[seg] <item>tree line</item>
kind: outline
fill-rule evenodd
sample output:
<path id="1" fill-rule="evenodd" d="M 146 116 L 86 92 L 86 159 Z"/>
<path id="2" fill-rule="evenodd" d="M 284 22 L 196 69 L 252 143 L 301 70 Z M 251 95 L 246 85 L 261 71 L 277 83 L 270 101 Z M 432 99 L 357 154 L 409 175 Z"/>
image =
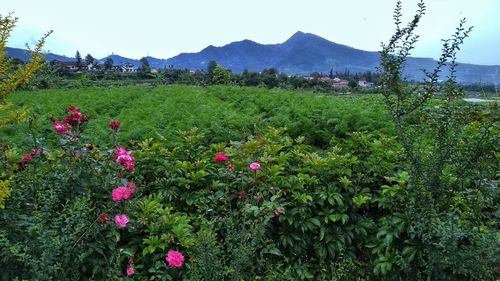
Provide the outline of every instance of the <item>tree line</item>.
<path id="1" fill-rule="evenodd" d="M 358 81 L 363 80 L 377 85 L 380 74 L 369 71 L 361 73 L 341 72 L 335 72 L 331 70 L 328 74 L 313 72 L 309 76 L 289 75 L 280 72 L 274 68 L 265 69 L 260 72 L 245 70 L 241 73 L 234 73 L 220 65 L 215 61 L 210 61 L 206 69 L 193 71 L 189 69 L 182 69 L 169 66 L 163 69 L 152 69 L 146 57 L 140 59 L 141 65 L 134 73 L 118 73 L 113 70 L 113 60 L 109 58 L 97 68 L 98 60 L 88 53 L 83 60 L 81 56 L 77 51 L 75 65 L 77 69 L 71 70 L 62 63 L 55 61 L 46 63 L 28 87 L 33 89 L 46 88 L 53 88 L 76 87 L 83 82 L 84 86 L 101 85 L 124 83 L 128 85 L 136 83 L 140 84 L 147 83 L 156 85 L 179 84 L 203 86 L 216 85 L 232 85 L 258 87 L 307 90 L 326 93 L 343 92 L 358 88 Z M 343 87 L 332 85 L 331 80 L 336 78 L 350 82 Z"/>

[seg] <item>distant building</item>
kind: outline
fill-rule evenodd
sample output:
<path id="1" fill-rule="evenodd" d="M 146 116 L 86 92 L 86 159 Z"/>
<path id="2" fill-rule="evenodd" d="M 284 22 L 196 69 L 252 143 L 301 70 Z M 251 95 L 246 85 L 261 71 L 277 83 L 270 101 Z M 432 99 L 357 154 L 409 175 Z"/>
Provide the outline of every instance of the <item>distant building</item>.
<path id="1" fill-rule="evenodd" d="M 341 79 L 337 77 L 333 78 L 327 77 L 329 76 L 326 76 L 317 78 L 311 77 L 303 77 L 309 80 L 314 80 L 316 79 L 322 82 L 324 82 L 331 85 L 331 86 L 339 88 L 344 87 L 348 87 L 349 81 L 347 80 Z"/>
<path id="2" fill-rule="evenodd" d="M 122 64 L 117 66 L 113 66 L 113 69 L 118 72 L 125 73 L 134 73 L 138 71 L 140 69 L 131 63 L 127 62 L 126 62 Z"/>
<path id="3" fill-rule="evenodd" d="M 52 66 L 60 68 L 65 70 L 72 71 L 78 71 L 78 65 L 76 61 L 64 61 L 54 60 L 50 62 Z"/>
<path id="4" fill-rule="evenodd" d="M 97 61 L 94 63 L 93 63 L 86 65 L 88 71 L 95 71 L 100 69 L 100 67 Z"/>
<path id="5" fill-rule="evenodd" d="M 331 85 L 335 87 L 341 88 L 342 87 L 348 87 L 349 81 L 347 80 L 341 79 L 337 77 L 334 78 L 330 80 L 332 80 Z"/>
<path id="6" fill-rule="evenodd" d="M 363 88 L 374 88 L 375 86 L 376 85 L 372 82 L 368 82 L 364 80 L 359 80 L 358 82 L 358 86 L 362 87 Z"/>

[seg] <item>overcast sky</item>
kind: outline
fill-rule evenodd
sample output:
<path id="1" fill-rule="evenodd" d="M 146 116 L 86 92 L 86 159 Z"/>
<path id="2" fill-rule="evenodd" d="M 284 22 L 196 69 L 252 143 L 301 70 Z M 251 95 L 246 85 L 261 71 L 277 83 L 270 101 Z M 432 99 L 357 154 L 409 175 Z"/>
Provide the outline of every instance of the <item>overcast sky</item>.
<path id="1" fill-rule="evenodd" d="M 12 47 L 23 47 L 25 43 L 32 44 L 46 31 L 54 30 L 45 47 L 52 52 L 73 57 L 78 49 L 84 57 L 88 52 L 98 59 L 113 53 L 132 58 L 138 58 L 148 55 L 160 58 L 168 58 L 183 52 L 197 52 L 209 45 L 220 46 L 236 41 L 247 39 L 266 44 L 283 42 L 297 31 L 313 33 L 332 41 L 365 50 L 379 51 L 381 41 L 387 41 L 394 29 L 392 15 L 396 0 L 203 0 L 87 0 L 83 1 L 63 0 L 0 0 L 0 14 L 5 15 L 12 11 L 19 20 L 8 45 Z M 428 11 L 418 31 L 421 39 L 412 55 L 437 58 L 441 44 L 440 39 L 451 35 L 461 18 L 466 17 L 469 25 L 474 25 L 474 31 L 466 41 L 459 56 L 459 61 L 480 64 L 500 64 L 500 0 L 426 0 Z M 408 18 L 414 14 L 418 0 L 403 0 L 404 13 Z"/>

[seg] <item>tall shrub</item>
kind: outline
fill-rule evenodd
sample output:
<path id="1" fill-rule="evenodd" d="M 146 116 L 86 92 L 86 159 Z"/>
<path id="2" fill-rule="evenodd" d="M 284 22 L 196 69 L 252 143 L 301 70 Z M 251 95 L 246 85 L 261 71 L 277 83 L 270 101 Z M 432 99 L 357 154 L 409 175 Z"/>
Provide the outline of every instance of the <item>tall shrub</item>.
<path id="1" fill-rule="evenodd" d="M 29 82 L 30 78 L 39 70 L 43 62 L 43 56 L 41 51 L 47 37 L 51 32 L 47 33 L 39 40 L 34 49 L 30 54 L 32 58 L 27 64 L 23 65 L 13 66 L 13 59 L 8 59 L 6 51 L 7 44 L 10 34 L 18 20 L 10 14 L 6 16 L 0 15 L 0 128 L 7 126 L 12 123 L 24 118 L 28 115 L 26 110 L 11 110 L 10 105 L 6 103 L 5 98 L 11 93 L 21 86 Z M 12 158 L 12 153 L 10 153 L 8 147 L 0 146 L 0 208 L 3 208 L 5 199 L 10 195 L 10 191 L 9 187 L 12 179 L 12 166 L 9 162 Z"/>
<path id="2" fill-rule="evenodd" d="M 457 52 L 473 28 L 464 26 L 467 21 L 463 19 L 450 39 L 443 40 L 442 53 L 432 71 L 424 71 L 427 79 L 419 84 L 409 84 L 405 79 L 404 66 L 418 38 L 415 31 L 426 10 L 425 4 L 421 1 L 415 16 L 406 26 L 402 26 L 402 3 L 398 1 L 394 15 L 396 31 L 387 44 L 383 44 L 381 54 L 382 92 L 389 112 L 396 126 L 398 138 L 404 148 L 409 167 L 409 177 L 405 179 L 396 179 L 393 186 L 384 187 L 379 203 L 391 212 L 379 220 L 378 242 L 372 245 L 374 253 L 378 255 L 375 265 L 375 273 L 407 280 L 461 280 L 465 278 L 493 278 L 494 260 L 498 260 L 499 239 L 495 232 L 494 212 L 497 207 L 498 195 L 496 188 L 497 169 L 496 138 L 499 123 L 495 123 L 496 106 L 469 106 L 462 101 L 463 91 L 456 82 Z M 387 200 L 388 195 L 392 196 L 394 200 Z"/>

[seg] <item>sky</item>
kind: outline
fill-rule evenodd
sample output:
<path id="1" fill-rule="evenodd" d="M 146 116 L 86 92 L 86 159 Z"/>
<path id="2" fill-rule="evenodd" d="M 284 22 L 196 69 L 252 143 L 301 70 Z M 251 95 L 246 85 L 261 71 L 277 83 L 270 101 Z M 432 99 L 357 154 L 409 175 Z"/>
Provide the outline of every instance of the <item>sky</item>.
<path id="1" fill-rule="evenodd" d="M 12 12 L 19 20 L 8 43 L 10 47 L 24 47 L 26 43 L 33 45 L 46 31 L 53 30 L 44 49 L 51 52 L 73 57 L 78 49 L 83 56 L 89 53 L 98 59 L 114 53 L 127 57 L 138 59 L 147 55 L 159 58 L 169 58 L 183 52 L 197 52 L 210 45 L 221 46 L 236 41 L 248 39 L 264 44 L 282 43 L 297 31 L 312 33 L 334 42 L 369 51 L 379 51 L 381 42 L 387 42 L 394 30 L 392 15 L 396 0 L 178 0 L 87 0 L 83 1 L 69 0 L 0 0 L 0 15 L 5 15 Z M 500 0 L 426 0 L 427 12 L 417 31 L 421 35 L 412 56 L 438 58 L 442 44 L 441 39 L 450 37 L 462 17 L 467 19 L 467 25 L 474 25 L 474 30 L 464 44 L 458 57 L 459 62 L 492 65 L 500 65 Z M 417 0 L 403 0 L 403 11 L 407 20 L 415 14 Z"/>

